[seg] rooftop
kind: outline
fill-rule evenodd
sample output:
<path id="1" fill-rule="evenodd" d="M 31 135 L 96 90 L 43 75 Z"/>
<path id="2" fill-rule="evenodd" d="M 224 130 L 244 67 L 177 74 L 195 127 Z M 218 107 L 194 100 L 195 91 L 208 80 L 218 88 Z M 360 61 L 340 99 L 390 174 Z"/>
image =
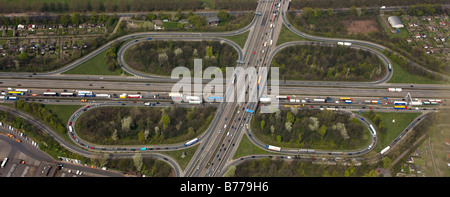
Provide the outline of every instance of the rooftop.
<path id="1" fill-rule="evenodd" d="M 395 16 L 391 16 L 387 18 L 389 19 L 388 20 L 392 27 L 397 28 L 401 28 L 405 26 L 403 24 L 399 17 Z"/>
<path id="2" fill-rule="evenodd" d="M 219 18 L 215 15 L 213 16 L 207 16 L 206 18 L 208 23 L 216 22 L 220 22 Z"/>

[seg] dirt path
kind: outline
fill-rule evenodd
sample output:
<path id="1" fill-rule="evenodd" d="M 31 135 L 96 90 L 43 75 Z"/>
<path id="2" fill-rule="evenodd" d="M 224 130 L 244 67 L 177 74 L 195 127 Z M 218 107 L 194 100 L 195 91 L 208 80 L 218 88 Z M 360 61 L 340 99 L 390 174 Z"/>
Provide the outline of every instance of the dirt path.
<path id="1" fill-rule="evenodd" d="M 412 147 L 414 147 L 419 143 L 426 137 L 427 137 L 427 134 L 423 134 L 418 140 L 417 139 L 411 147 L 406 150 L 394 160 L 391 166 L 393 166 L 401 160 L 404 156 L 410 152 Z"/>
<path id="2" fill-rule="evenodd" d="M 118 22 L 115 27 L 112 33 L 113 34 L 115 34 L 119 26 L 122 21 L 123 20 L 131 18 L 129 17 L 120 17 Z"/>

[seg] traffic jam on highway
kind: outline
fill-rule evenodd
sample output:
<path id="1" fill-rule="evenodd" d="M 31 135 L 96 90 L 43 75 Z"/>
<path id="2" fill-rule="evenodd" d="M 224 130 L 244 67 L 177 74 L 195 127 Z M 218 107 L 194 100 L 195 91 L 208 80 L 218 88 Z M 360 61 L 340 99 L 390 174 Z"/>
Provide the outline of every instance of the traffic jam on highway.
<path id="1" fill-rule="evenodd" d="M 123 93 L 119 95 L 115 94 L 95 93 L 91 91 L 77 90 L 73 90 L 73 92 L 59 92 L 51 91 L 48 89 L 44 90 L 43 93 L 31 93 L 31 90 L 27 89 L 18 89 L 8 88 L 7 92 L 3 90 L 1 92 L 0 100 L 17 100 L 21 97 L 24 97 L 28 100 L 33 97 L 56 98 L 65 98 L 76 97 L 83 98 L 80 102 L 88 102 L 87 98 L 106 99 L 111 99 L 115 98 L 124 99 L 165 99 L 177 102 L 185 102 L 191 104 L 201 104 L 204 102 L 220 102 L 224 99 L 222 97 L 205 95 L 201 98 L 200 96 L 188 96 L 178 93 L 153 93 L 149 92 L 142 94 L 131 94 Z M 387 105 L 393 105 L 393 109 L 408 109 L 407 105 L 414 106 L 430 106 L 442 104 L 442 99 L 422 99 L 424 100 L 415 99 L 411 102 L 407 102 L 403 99 L 398 101 L 390 100 L 386 97 L 381 98 L 378 100 L 366 100 L 366 99 L 356 102 L 351 97 L 341 97 L 333 99 L 332 97 L 308 99 L 307 97 L 303 98 L 292 96 L 282 95 L 278 95 L 273 98 L 266 96 L 261 97 L 259 100 L 261 104 L 266 104 L 270 103 L 272 99 L 276 99 L 281 103 L 299 103 L 303 106 L 310 104 L 326 103 L 328 104 L 333 103 L 338 104 L 342 103 L 349 104 L 364 104 Z M 388 92 L 401 92 L 402 88 L 388 88 Z M 144 102 L 144 106 L 155 106 L 156 102 Z M 258 82 L 262 79 L 260 75 Z M 310 108 L 315 108 L 312 104 Z"/>
<path id="2" fill-rule="evenodd" d="M 385 105 L 392 106 L 390 109 L 403 110 L 407 109 L 412 110 L 412 108 L 408 108 L 408 106 L 415 106 L 415 110 L 425 109 L 427 108 L 419 108 L 416 106 L 433 106 L 441 104 L 444 101 L 440 99 L 425 99 L 421 100 L 417 98 L 409 102 L 405 99 L 397 100 L 390 100 L 386 97 L 383 97 L 376 100 L 368 100 L 364 98 L 360 98 L 356 99 L 349 97 L 340 97 L 332 98 L 334 97 L 317 98 L 311 99 L 307 97 L 302 97 L 283 95 L 278 95 L 276 96 L 264 96 L 260 98 L 260 104 L 267 104 L 271 103 L 272 99 L 276 99 L 279 103 L 300 104 L 304 107 L 310 104 L 347 104 L 370 105 L 369 108 L 370 109 L 374 108 L 371 106 L 381 105 Z M 393 91 L 400 92 L 403 90 L 400 88 L 389 88 L 388 91 L 390 92 Z M 340 107 L 338 105 L 334 108 L 325 108 L 328 110 L 334 110 Z M 323 105 L 319 108 L 324 111 Z M 314 105 L 310 105 L 310 108 L 314 108 Z M 347 108 L 345 105 L 341 108 Z M 362 108 L 364 109 L 367 107 L 363 106 Z"/>
<path id="3" fill-rule="evenodd" d="M 405 99 L 393 101 L 394 100 L 389 101 L 388 98 L 384 97 L 377 100 L 370 100 L 360 99 L 359 102 L 350 97 L 341 97 L 335 98 L 329 97 L 312 99 L 294 96 L 278 95 L 271 98 L 265 95 L 259 99 L 260 105 L 270 104 L 272 99 L 276 99 L 279 103 L 291 104 L 284 107 L 297 107 L 316 108 L 322 110 L 335 110 L 339 109 L 339 106 L 331 107 L 332 106 L 324 107 L 314 107 L 314 105 L 323 104 L 338 104 L 343 109 L 347 108 L 346 105 L 352 104 L 369 105 L 369 109 L 374 108 L 371 106 L 382 105 L 390 105 L 387 109 L 404 110 L 408 109 L 411 110 L 408 106 L 415 106 L 415 110 L 419 110 L 418 106 L 439 105 L 443 101 L 439 99 L 416 100 L 409 102 L 405 101 Z M 0 99 L 7 100 L 17 100 L 21 97 L 25 97 L 26 99 L 34 97 L 74 97 L 83 98 L 80 102 L 88 102 L 87 98 L 106 99 L 118 98 L 121 99 L 167 99 L 171 99 L 171 102 L 185 102 L 189 104 L 196 105 L 202 104 L 204 99 L 198 96 L 188 96 L 178 93 L 162 93 L 163 95 L 156 93 L 151 94 L 150 92 L 143 94 L 131 94 L 123 93 L 119 95 L 115 94 L 95 93 L 91 91 L 77 90 L 70 92 L 65 91 L 61 92 L 57 92 L 46 89 L 41 94 L 33 93 L 28 89 L 18 89 L 8 88 L 7 92 L 2 90 Z M 71 137 L 83 147 L 90 149 L 96 149 L 92 146 L 86 145 L 78 140 L 74 134 L 72 124 L 73 119 L 78 115 L 78 113 L 70 120 L 68 129 Z M 222 97 L 213 97 L 205 94 L 204 98 L 209 102 L 218 102 L 222 101 Z M 148 102 L 144 101 L 143 106 L 156 106 L 154 105 L 160 102 Z M 387 91 L 392 92 L 401 92 L 402 88 L 388 88 Z M 199 140 L 195 139 L 186 143 L 185 146 L 189 146 Z M 251 114 L 254 113 L 253 109 L 245 109 L 245 111 Z M 153 150 L 153 148 L 140 148 L 140 150 Z M 91 106 L 87 106 L 82 110 L 84 111 L 88 110 Z M 125 148 L 117 148 L 114 150 L 128 150 Z M 258 86 L 261 79 L 259 76 L 258 81 Z M 138 149 L 132 148 L 131 151 L 135 151 Z M 362 106 L 362 110 L 367 107 Z M 155 150 L 159 150 L 161 148 L 155 148 Z M 106 148 L 101 148 L 102 150 L 106 150 Z M 122 103 L 119 99 L 118 103 Z M 423 110 L 427 108 L 419 108 Z M 312 152 L 307 150 L 307 153 Z M 352 106 L 348 108 L 353 108 Z"/>

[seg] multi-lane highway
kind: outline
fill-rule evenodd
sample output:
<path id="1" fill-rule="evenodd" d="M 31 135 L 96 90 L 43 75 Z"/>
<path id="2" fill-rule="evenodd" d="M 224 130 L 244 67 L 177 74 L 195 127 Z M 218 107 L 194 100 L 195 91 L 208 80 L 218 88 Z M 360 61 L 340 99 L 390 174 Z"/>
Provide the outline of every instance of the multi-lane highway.
<path id="1" fill-rule="evenodd" d="M 145 146 L 146 150 L 141 155 L 152 157 L 166 161 L 174 168 L 177 176 L 221 176 L 229 166 L 241 161 L 231 160 L 243 135 L 249 136 L 252 142 L 258 146 L 265 149 L 265 145 L 252 137 L 250 130 L 246 129 L 245 125 L 250 121 L 252 114 L 245 109 L 256 111 L 258 107 L 258 101 L 261 95 L 274 93 L 269 89 L 259 88 L 255 81 L 260 81 L 262 86 L 267 83 L 268 87 L 273 84 L 267 79 L 267 73 L 260 72 L 260 68 L 270 68 L 270 64 L 275 54 L 285 47 L 304 44 L 335 46 L 342 39 L 311 36 L 294 29 L 287 20 L 285 14 L 288 7 L 288 1 L 284 0 L 276 1 L 259 1 L 254 18 L 248 26 L 236 31 L 220 33 L 153 32 L 136 33 L 120 37 L 104 45 L 76 61 L 60 69 L 46 73 L 0 73 L 0 87 L 28 88 L 37 93 L 44 92 L 50 89 L 57 92 L 80 90 L 91 90 L 99 93 L 120 94 L 124 92 L 130 93 L 139 92 L 170 92 L 176 80 L 163 76 L 158 76 L 140 72 L 130 68 L 123 59 L 123 55 L 128 48 L 140 42 L 155 40 L 211 40 L 224 42 L 234 47 L 239 55 L 236 68 L 248 69 L 254 67 L 256 72 L 248 73 L 249 85 L 231 80 L 224 81 L 227 89 L 224 99 L 232 97 L 237 98 L 230 102 L 222 102 L 217 105 L 216 116 L 206 131 L 198 137 L 200 145 L 186 168 L 182 170 L 174 159 L 157 152 L 157 148 L 161 151 L 175 150 L 185 148 L 183 143 L 164 145 Z M 442 99 L 449 98 L 449 85 L 410 84 L 386 84 L 395 71 L 391 70 L 383 79 L 373 82 L 350 82 L 292 81 L 280 82 L 279 94 L 301 98 L 321 96 L 345 96 L 360 97 L 361 101 L 367 98 L 387 97 L 401 99 L 405 97 L 405 92 L 409 92 L 417 98 L 437 98 Z M 0 109 L 25 119 L 49 134 L 63 146 L 69 150 L 88 157 L 104 152 L 109 153 L 111 157 L 129 158 L 142 148 L 142 146 L 102 146 L 90 143 L 79 138 L 75 132 L 68 134 L 73 141 L 68 142 L 45 125 L 25 113 L 0 106 Z M 118 60 L 122 68 L 135 77 L 109 76 L 66 75 L 61 74 L 87 61 L 109 48 L 111 44 L 118 41 L 127 41 L 119 51 Z M 369 51 L 376 54 L 387 67 L 390 63 L 389 59 L 376 49 L 385 50 L 384 46 L 364 41 L 352 40 L 343 40 L 352 43 L 351 47 Z M 296 34 L 313 41 L 305 41 L 289 42 L 276 47 L 276 43 L 283 24 Z M 370 143 L 371 147 L 339 153 L 332 150 L 320 150 L 315 153 L 325 155 L 330 153 L 357 156 L 369 152 L 376 142 L 375 136 Z M 249 35 L 243 49 L 232 41 L 220 37 L 236 35 L 249 30 Z M 123 106 L 114 100 L 100 100 L 91 107 Z M 279 153 L 299 155 L 297 149 L 285 148 Z M 72 123 L 84 112 L 85 107 L 81 107 L 71 118 Z M 387 92 L 388 87 L 404 88 L 403 93 Z M 354 115 L 367 127 L 371 124 L 358 115 Z M 136 103 L 130 101 L 127 105 L 140 106 L 142 102 Z M 416 123 L 427 116 L 423 115 L 416 119 Z M 61 103 L 67 104 L 69 99 L 64 98 Z M 400 137 L 412 128 L 407 127 Z M 158 106 L 171 106 L 168 102 Z M 239 97 L 245 97 L 244 101 L 238 101 Z M 245 90 L 245 94 L 239 94 L 240 90 Z M 243 73 L 235 73 L 237 78 Z M 390 144 L 395 145 L 399 138 Z M 247 99 L 255 97 L 253 101 Z M 202 82 L 208 83 L 209 79 Z M 424 110 L 425 115 L 429 112 Z M 30 99 L 34 97 L 23 97 Z"/>
<path id="2" fill-rule="evenodd" d="M 235 137 L 241 135 L 235 130 L 237 125 L 233 122 L 235 114 L 244 114 L 244 112 L 240 109 L 243 103 L 231 102 L 222 102 L 219 107 L 217 114 L 214 120 L 218 123 L 209 128 L 209 135 L 207 139 L 191 160 L 185 171 L 187 176 L 213 176 L 217 171 L 222 170 L 223 165 L 227 161 L 231 154 L 230 148 L 235 146 L 237 137 Z M 268 29 L 272 14 L 270 10 L 273 9 L 273 2 L 260 2 L 256 10 L 261 15 L 256 15 L 254 21 L 256 21 L 254 26 L 250 30 L 249 36 L 244 51 L 245 51 L 243 60 L 245 64 L 237 65 L 245 68 L 250 65 L 255 66 L 260 58 L 254 58 L 261 54 L 262 43 Z M 224 99 L 234 96 L 234 93 L 227 94 Z M 249 79 L 257 80 L 255 75 L 249 77 Z M 246 84 L 236 83 L 242 87 Z M 227 85 L 228 89 L 235 88 Z M 227 150 L 222 151 L 220 150 L 227 148 Z M 241 112 L 236 113 L 236 109 Z"/>

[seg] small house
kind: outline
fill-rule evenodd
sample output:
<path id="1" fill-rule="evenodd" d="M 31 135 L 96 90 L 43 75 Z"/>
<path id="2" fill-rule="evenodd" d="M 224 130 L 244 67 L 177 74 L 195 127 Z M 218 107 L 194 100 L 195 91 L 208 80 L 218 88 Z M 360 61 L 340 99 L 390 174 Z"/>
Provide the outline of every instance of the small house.
<path id="1" fill-rule="evenodd" d="M 206 17 L 208 24 L 208 25 L 212 26 L 216 26 L 218 25 L 220 21 L 218 17 L 215 15 L 213 16 L 208 16 Z"/>
<path id="2" fill-rule="evenodd" d="M 403 28 L 404 26 L 402 22 L 399 17 L 395 16 L 390 16 L 389 18 L 388 16 L 388 21 L 394 29 L 395 28 Z"/>
<path id="3" fill-rule="evenodd" d="M 161 20 L 153 20 L 154 28 L 156 30 L 160 30 L 164 28 L 162 28 L 163 22 L 162 20 Z"/>
<path id="4" fill-rule="evenodd" d="M 406 160 L 407 163 L 414 163 L 414 161 L 413 157 L 409 156 Z"/>

